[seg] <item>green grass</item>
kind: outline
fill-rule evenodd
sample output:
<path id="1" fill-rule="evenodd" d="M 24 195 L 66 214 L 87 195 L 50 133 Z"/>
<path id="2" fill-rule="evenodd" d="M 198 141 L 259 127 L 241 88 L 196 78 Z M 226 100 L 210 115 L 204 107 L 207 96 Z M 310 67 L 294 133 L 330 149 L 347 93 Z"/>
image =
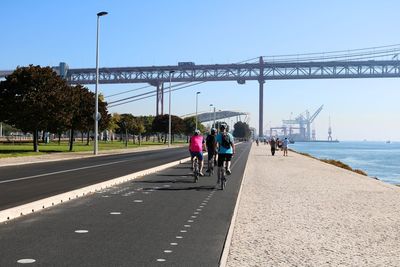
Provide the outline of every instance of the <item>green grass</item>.
<path id="1" fill-rule="evenodd" d="M 0 158 L 11 157 L 16 157 L 38 155 L 42 155 L 52 153 L 62 152 L 66 153 L 70 153 L 69 148 L 68 142 L 62 142 L 59 144 L 56 142 L 52 142 L 48 144 L 40 143 L 39 146 L 39 152 L 33 152 L 33 143 L 11 144 L 0 144 Z M 125 143 L 119 141 L 107 142 L 99 141 L 99 151 L 109 150 L 120 149 L 125 149 Z M 93 142 L 90 143 L 90 145 L 86 145 L 86 142 L 76 141 L 74 144 L 72 152 L 78 152 L 93 151 Z M 128 148 L 146 147 L 151 146 L 160 145 L 164 145 L 164 143 L 154 142 L 151 141 L 147 142 L 142 142 L 140 147 L 137 142 L 134 145 L 132 141 L 128 143 Z M 174 142 L 174 144 L 183 144 L 187 142 L 179 141 L 178 142 Z"/>

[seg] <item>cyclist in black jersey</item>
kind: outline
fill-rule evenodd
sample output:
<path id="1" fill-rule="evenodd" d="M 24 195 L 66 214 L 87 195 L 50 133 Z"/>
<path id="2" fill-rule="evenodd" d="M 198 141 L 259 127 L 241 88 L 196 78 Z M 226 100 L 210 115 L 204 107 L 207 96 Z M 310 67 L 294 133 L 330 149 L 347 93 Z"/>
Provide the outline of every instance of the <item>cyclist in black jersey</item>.
<path id="1" fill-rule="evenodd" d="M 217 164 L 216 158 L 217 152 L 216 132 L 216 129 L 214 128 L 212 128 L 209 135 L 208 135 L 206 139 L 206 143 L 208 154 L 208 168 L 206 172 L 210 172 L 211 170 L 211 166 L 213 160 L 214 162 L 214 166 L 218 165 Z"/>

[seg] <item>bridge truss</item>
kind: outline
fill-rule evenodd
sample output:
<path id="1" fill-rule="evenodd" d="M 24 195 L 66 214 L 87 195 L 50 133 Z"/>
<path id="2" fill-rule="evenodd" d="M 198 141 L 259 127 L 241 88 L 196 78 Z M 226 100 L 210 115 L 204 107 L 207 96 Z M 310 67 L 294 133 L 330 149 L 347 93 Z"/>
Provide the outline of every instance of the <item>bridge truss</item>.
<path id="1" fill-rule="evenodd" d="M 147 83 L 156 87 L 156 111 L 157 115 L 163 112 L 164 83 L 170 82 L 184 82 L 237 81 L 240 85 L 248 81 L 259 81 L 259 135 L 263 135 L 263 94 L 265 80 L 313 79 L 373 78 L 400 78 L 400 62 L 398 58 L 400 51 L 400 45 L 387 46 L 347 51 L 341 51 L 316 54 L 293 55 L 273 57 L 260 57 L 255 61 L 249 63 L 227 64 L 197 65 L 192 64 L 188 65 L 153 66 L 143 67 L 132 67 L 100 68 L 99 73 L 99 83 L 104 84 L 127 83 Z M 89 68 L 69 69 L 65 63 L 60 63 L 60 66 L 52 67 L 71 84 L 96 84 L 96 68 Z M 11 73 L 13 71 L 0 71 L 0 79 Z M 389 60 L 375 59 L 389 56 Z"/>
<path id="2" fill-rule="evenodd" d="M 170 76 L 170 70 L 174 71 L 171 75 L 171 82 L 228 81 L 236 81 L 243 84 L 246 80 L 277 80 L 300 79 L 326 79 L 349 78 L 370 78 L 399 77 L 400 73 L 400 60 L 382 61 L 375 61 L 321 62 L 279 63 L 264 63 L 260 58 L 260 63 L 256 64 L 252 63 L 238 64 L 198 65 L 190 67 L 172 66 L 150 67 L 103 68 L 100 68 L 99 77 L 99 82 L 104 84 L 119 83 L 148 83 L 153 84 L 169 82 Z M 95 68 L 89 68 L 85 69 L 69 69 L 66 74 L 66 78 L 70 84 L 91 84 L 95 83 L 96 77 L 96 72 Z"/>

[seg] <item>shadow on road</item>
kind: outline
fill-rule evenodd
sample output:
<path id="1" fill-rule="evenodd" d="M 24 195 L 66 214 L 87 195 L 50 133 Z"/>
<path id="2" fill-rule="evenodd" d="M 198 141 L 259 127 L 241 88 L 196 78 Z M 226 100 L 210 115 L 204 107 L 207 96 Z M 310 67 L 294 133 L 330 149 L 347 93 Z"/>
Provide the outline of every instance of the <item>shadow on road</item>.
<path id="1" fill-rule="evenodd" d="M 215 189 L 215 186 L 190 186 L 192 187 L 188 187 L 172 188 L 173 187 L 165 188 L 161 188 L 155 190 L 159 191 L 183 191 L 187 190 L 204 191 L 211 191 Z M 192 181 L 191 183 L 193 183 Z"/>
<path id="2" fill-rule="evenodd" d="M 135 181 L 132 183 L 147 183 L 154 184 L 161 183 L 159 184 L 168 183 L 193 183 L 193 179 L 189 180 L 160 180 L 144 181 Z"/>
<path id="3" fill-rule="evenodd" d="M 191 173 L 189 174 L 157 174 L 157 176 L 173 177 L 193 177 L 193 174 Z"/>

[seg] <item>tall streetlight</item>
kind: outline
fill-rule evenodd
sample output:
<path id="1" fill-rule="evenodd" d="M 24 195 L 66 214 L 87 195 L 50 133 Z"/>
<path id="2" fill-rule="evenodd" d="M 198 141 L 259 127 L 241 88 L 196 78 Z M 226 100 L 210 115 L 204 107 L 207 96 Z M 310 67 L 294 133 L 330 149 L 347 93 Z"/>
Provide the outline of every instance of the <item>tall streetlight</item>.
<path id="1" fill-rule="evenodd" d="M 214 115 L 213 124 L 213 128 L 216 128 L 216 124 L 215 126 L 216 120 L 216 108 L 214 105 Z"/>
<path id="2" fill-rule="evenodd" d="M 211 113 L 210 111 L 209 118 L 210 123 L 211 121 Z M 208 105 L 211 107 L 209 108 L 213 107 L 213 104 Z M 211 128 L 213 128 L 211 124 L 210 130 L 211 132 Z"/>
<path id="3" fill-rule="evenodd" d="M 198 129 L 197 125 L 198 127 L 198 95 L 202 92 L 196 92 L 196 130 Z"/>
<path id="4" fill-rule="evenodd" d="M 101 12 L 97 13 L 97 24 L 96 45 L 96 74 L 95 95 L 95 112 L 94 116 L 95 122 L 95 128 L 94 149 L 94 154 L 97 155 L 98 153 L 98 122 L 100 119 L 100 115 L 98 111 L 98 92 L 99 72 L 99 24 L 99 20 L 101 16 L 105 16 L 109 13 L 102 11 L 104 12 Z"/>
<path id="5" fill-rule="evenodd" d="M 169 126 L 168 143 L 168 147 L 172 146 L 171 145 L 171 84 L 172 74 L 176 71 L 172 70 L 170 71 L 169 72 Z"/>

